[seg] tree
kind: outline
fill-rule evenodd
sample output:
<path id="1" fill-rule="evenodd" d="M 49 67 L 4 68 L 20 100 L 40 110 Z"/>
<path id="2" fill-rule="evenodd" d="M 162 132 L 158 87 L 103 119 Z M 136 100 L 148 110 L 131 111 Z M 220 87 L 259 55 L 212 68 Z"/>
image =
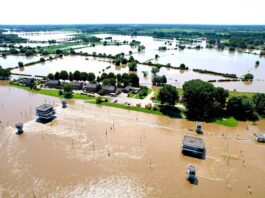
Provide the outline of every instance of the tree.
<path id="1" fill-rule="evenodd" d="M 88 73 L 86 72 L 81 72 L 80 75 L 80 80 L 85 81 L 89 80 L 88 79 Z"/>
<path id="2" fill-rule="evenodd" d="M 185 70 L 186 68 L 185 64 L 182 63 L 182 65 L 181 63 L 179 68 L 182 70 Z"/>
<path id="3" fill-rule="evenodd" d="M 61 79 L 60 78 L 60 73 L 58 72 L 57 71 L 54 75 L 54 79 L 57 80 Z"/>
<path id="4" fill-rule="evenodd" d="M 128 76 L 130 77 L 130 82 L 133 87 L 139 87 L 139 76 L 138 78 L 137 74 L 132 73 Z"/>
<path id="5" fill-rule="evenodd" d="M 162 86 L 166 84 L 167 83 L 167 79 L 165 75 L 161 76 L 154 76 L 153 81 L 152 79 L 152 84 L 155 86 Z"/>
<path id="6" fill-rule="evenodd" d="M 94 73 L 90 72 L 88 74 L 88 80 L 89 82 L 94 81 L 96 77 Z"/>
<path id="7" fill-rule="evenodd" d="M 129 69 L 129 71 L 137 71 L 137 64 L 134 60 L 132 63 L 131 61 L 128 65 Z"/>
<path id="8" fill-rule="evenodd" d="M 59 76 L 61 76 L 59 78 L 63 80 L 67 80 L 69 76 L 67 71 L 63 70 L 61 71 Z"/>
<path id="9" fill-rule="evenodd" d="M 130 81 L 130 77 L 127 73 L 123 73 L 121 77 L 121 83 L 123 83 L 123 85 L 125 88 L 128 84 L 129 86 Z"/>
<path id="10" fill-rule="evenodd" d="M 24 63 L 22 62 L 18 62 L 18 66 L 20 67 L 24 67 Z"/>
<path id="11" fill-rule="evenodd" d="M 255 108 L 258 114 L 261 116 L 265 117 L 265 94 L 263 93 L 258 93 L 253 96 L 253 101 L 255 105 Z"/>
<path id="12" fill-rule="evenodd" d="M 63 90 L 65 97 L 71 97 L 73 93 L 73 88 L 72 84 L 68 83 L 64 83 L 63 88 Z"/>
<path id="13" fill-rule="evenodd" d="M 73 74 L 73 80 L 78 80 L 76 81 L 80 80 L 80 74 L 81 76 L 80 71 L 76 70 Z"/>
<path id="14" fill-rule="evenodd" d="M 115 79 L 111 78 L 105 78 L 102 82 L 103 85 L 110 85 L 115 86 L 116 84 L 116 83 Z"/>
<path id="15" fill-rule="evenodd" d="M 244 80 L 251 81 L 254 79 L 254 75 L 250 73 L 246 73 L 248 74 L 244 75 Z"/>
<path id="16" fill-rule="evenodd" d="M 179 97 L 176 87 L 175 87 L 171 85 L 166 85 L 164 86 L 160 89 L 160 90 L 158 94 L 158 99 L 162 102 L 160 103 L 166 105 L 170 106 L 174 106 L 179 99 Z"/>
<path id="17" fill-rule="evenodd" d="M 69 80 L 72 81 L 73 81 L 73 73 L 71 72 L 69 72 Z"/>
<path id="18" fill-rule="evenodd" d="M 53 80 L 54 79 L 54 75 L 51 73 L 49 73 L 47 77 L 49 80 Z"/>
<path id="19" fill-rule="evenodd" d="M 205 82 L 201 80 L 195 79 L 196 80 L 191 80 L 184 83 L 183 88 L 183 101 L 186 107 L 187 111 L 187 115 L 190 119 L 203 120 L 210 120 L 215 118 L 219 116 L 223 111 L 224 105 L 225 107 L 225 102 L 228 96 L 228 92 L 225 90 L 221 88 L 216 88 L 211 84 L 207 82 Z"/>
<path id="20" fill-rule="evenodd" d="M 151 72 L 155 77 L 156 75 L 160 70 L 160 68 L 158 67 L 153 67 L 151 71 Z"/>
<path id="21" fill-rule="evenodd" d="M 250 97 L 244 96 L 235 96 L 231 98 L 230 98 L 227 105 L 227 110 L 229 114 L 239 120 L 253 120 L 257 119 L 257 116 L 255 110 L 255 105 L 253 101 Z"/>

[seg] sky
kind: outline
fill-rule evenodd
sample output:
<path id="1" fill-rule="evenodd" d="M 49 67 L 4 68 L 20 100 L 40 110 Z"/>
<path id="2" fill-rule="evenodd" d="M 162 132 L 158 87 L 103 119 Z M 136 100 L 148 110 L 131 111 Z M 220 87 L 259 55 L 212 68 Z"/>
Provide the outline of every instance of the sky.
<path id="1" fill-rule="evenodd" d="M 0 24 L 117 24 L 204 24 L 258 24 L 265 25 L 265 0 L 129 0 L 76 0 L 72 1 L 66 0 L 4 0 L 1 2 L 0 17 Z"/>

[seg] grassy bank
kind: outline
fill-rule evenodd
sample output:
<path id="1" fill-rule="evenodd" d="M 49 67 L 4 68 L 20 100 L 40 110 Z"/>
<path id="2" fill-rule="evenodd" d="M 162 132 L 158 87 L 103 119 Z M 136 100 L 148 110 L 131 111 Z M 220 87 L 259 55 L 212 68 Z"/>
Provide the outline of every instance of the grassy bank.
<path id="1" fill-rule="evenodd" d="M 139 99 L 143 99 L 147 97 L 152 91 L 152 89 L 148 89 L 147 94 L 146 96 L 140 96 L 139 94 L 140 92 L 136 94 L 132 93 L 132 92 L 128 94 L 128 97 L 133 98 Z"/>
<path id="2" fill-rule="evenodd" d="M 163 113 L 157 110 L 157 111 L 150 109 L 143 108 L 134 106 L 127 106 L 122 104 L 107 102 L 103 102 L 96 105 L 99 105 L 111 107 L 123 109 L 135 111 L 140 112 L 152 114 L 157 115 L 164 115 Z M 96 101 L 86 101 L 91 104 L 96 104 Z"/>
<path id="3" fill-rule="evenodd" d="M 31 89 L 28 87 L 26 87 L 14 84 L 10 84 L 10 86 L 16 87 L 22 89 L 23 89 L 32 93 L 40 94 L 59 98 L 64 98 L 64 95 L 60 95 L 59 92 L 59 90 L 49 89 L 45 89 L 35 90 Z M 81 94 L 79 93 L 74 93 L 71 99 L 88 100 L 95 99 L 95 97 Z"/>
<path id="4" fill-rule="evenodd" d="M 164 111 L 164 113 L 158 110 L 149 109 L 133 106 L 128 106 L 123 104 L 108 102 L 101 102 L 100 104 L 96 104 L 96 98 L 93 96 L 84 95 L 79 93 L 74 93 L 71 99 L 76 99 L 83 100 L 88 103 L 102 106 L 106 106 L 116 108 L 134 111 L 151 114 L 156 115 L 170 116 L 169 111 Z M 64 98 L 64 95 L 60 95 L 58 90 L 52 89 L 48 89 L 34 90 L 27 87 L 22 86 L 15 84 L 10 84 L 10 86 L 16 87 L 24 90 L 29 91 L 32 93 L 41 94 L 54 97 L 60 98 Z M 229 127 L 235 127 L 238 125 L 238 121 L 234 118 L 233 117 L 229 117 L 227 118 L 221 118 L 216 120 L 211 123 L 213 123 Z M 178 114 L 181 116 L 179 118 L 184 117 L 180 115 L 184 112 L 180 111 L 179 110 Z M 239 92 L 238 94 L 240 94 L 245 95 L 242 93 Z"/>
<path id="5" fill-rule="evenodd" d="M 230 118 L 223 118 L 215 120 L 213 123 L 226 126 L 229 127 L 236 127 L 238 125 L 238 121 L 233 117 L 228 117 Z"/>

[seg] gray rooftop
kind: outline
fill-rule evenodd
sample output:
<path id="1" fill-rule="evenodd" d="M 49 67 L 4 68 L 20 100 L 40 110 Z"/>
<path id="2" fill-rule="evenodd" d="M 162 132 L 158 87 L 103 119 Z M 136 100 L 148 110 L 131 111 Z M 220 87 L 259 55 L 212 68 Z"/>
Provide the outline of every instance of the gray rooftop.
<path id="1" fill-rule="evenodd" d="M 53 106 L 48 104 L 43 104 L 36 108 L 37 111 L 45 112 L 53 108 Z"/>
<path id="2" fill-rule="evenodd" d="M 204 139 L 195 137 L 194 136 L 184 135 L 183 140 L 183 146 L 187 146 L 194 147 L 201 149 L 205 149 L 205 146 Z"/>

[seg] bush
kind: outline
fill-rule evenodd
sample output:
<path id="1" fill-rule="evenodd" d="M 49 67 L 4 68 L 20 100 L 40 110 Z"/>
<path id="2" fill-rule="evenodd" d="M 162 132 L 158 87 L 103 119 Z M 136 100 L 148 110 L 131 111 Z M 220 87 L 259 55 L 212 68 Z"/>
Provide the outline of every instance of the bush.
<path id="1" fill-rule="evenodd" d="M 102 97 L 100 97 L 100 96 L 96 98 L 96 104 L 99 104 L 103 102 Z"/>

